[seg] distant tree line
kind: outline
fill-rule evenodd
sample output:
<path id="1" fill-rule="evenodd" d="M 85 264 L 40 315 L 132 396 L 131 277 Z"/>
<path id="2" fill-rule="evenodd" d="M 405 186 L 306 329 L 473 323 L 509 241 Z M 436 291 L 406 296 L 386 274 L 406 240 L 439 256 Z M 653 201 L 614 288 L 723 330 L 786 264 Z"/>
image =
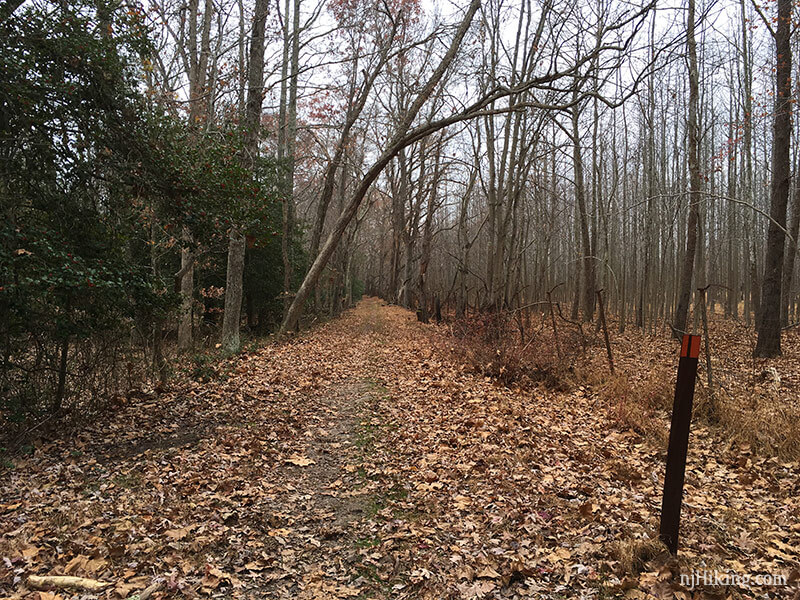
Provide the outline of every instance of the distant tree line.
<path id="1" fill-rule="evenodd" d="M 528 311 L 552 297 L 570 320 L 595 321 L 599 290 L 622 332 L 629 326 L 678 334 L 691 328 L 698 287 L 706 291 L 711 308 L 758 328 L 757 356 L 778 356 L 782 329 L 800 317 L 796 253 L 800 216 L 798 120 L 791 121 L 796 91 L 798 33 L 789 26 L 795 9 L 789 0 L 763 7 L 743 0 L 688 0 L 679 7 L 657 7 L 655 1 L 580 3 L 564 0 L 480 0 L 431 14 L 416 0 L 283 0 L 154 0 L 145 6 L 131 0 L 5 2 L 0 13 L 0 193 L 3 215 L 0 251 L 0 390 L 5 414 L 20 419 L 103 397 L 137 381 L 167 379 L 176 353 L 214 347 L 231 354 L 242 347 L 241 331 L 290 333 L 317 318 L 336 315 L 365 290 L 418 311 L 423 321 L 439 306 L 459 316 L 471 311 Z"/>

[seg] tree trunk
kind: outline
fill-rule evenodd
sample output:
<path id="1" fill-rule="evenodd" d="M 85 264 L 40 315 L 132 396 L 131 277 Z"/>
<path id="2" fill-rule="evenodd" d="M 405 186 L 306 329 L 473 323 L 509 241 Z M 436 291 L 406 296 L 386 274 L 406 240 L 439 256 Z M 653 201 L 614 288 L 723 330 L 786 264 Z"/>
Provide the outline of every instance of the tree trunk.
<path id="1" fill-rule="evenodd" d="M 248 64 L 248 95 L 244 122 L 245 132 L 244 154 L 242 160 L 248 168 L 253 169 L 256 163 L 258 150 L 258 136 L 262 103 L 264 56 L 264 33 L 268 7 L 268 0 L 257 0 L 253 20 L 252 34 Z M 243 287 L 244 257 L 246 248 L 244 231 L 237 224 L 231 227 L 229 239 L 222 341 L 223 348 L 229 352 L 239 351 L 240 343 L 239 327 L 240 327 Z"/>
<path id="2" fill-rule="evenodd" d="M 62 340 L 60 350 L 57 387 L 53 409 L 54 414 L 60 412 L 62 407 L 64 398 L 66 394 L 66 384 L 69 344 L 69 335 L 65 334 Z M 68 302 L 67 308 L 70 306 Z"/>
<path id="3" fill-rule="evenodd" d="M 691 293 L 697 242 L 697 234 L 702 187 L 702 176 L 699 163 L 699 136 L 700 132 L 698 122 L 699 82 L 695 35 L 695 0 L 688 0 L 687 43 L 689 59 L 689 104 L 688 133 L 688 157 L 690 176 L 689 209 L 685 254 L 683 260 L 679 285 L 679 296 L 673 328 L 673 334 L 678 338 L 686 331 L 688 310 Z"/>
<path id="4" fill-rule="evenodd" d="M 800 233 L 800 187 L 795 183 L 795 192 L 792 210 L 792 216 L 789 231 L 792 239 L 788 240 L 786 258 L 784 268 L 782 288 L 782 322 L 784 326 L 790 324 L 790 305 L 792 301 L 791 293 L 794 280 L 794 274 L 797 250 L 797 238 Z"/>
<path id="5" fill-rule="evenodd" d="M 299 63 L 300 9 L 301 0 L 294 0 L 291 52 L 290 81 L 288 93 L 286 155 L 288 165 L 285 188 L 286 193 L 283 210 L 282 257 L 284 272 L 283 292 L 284 296 L 284 315 L 290 306 L 292 274 L 292 243 L 294 224 L 294 178 L 296 162 L 295 155 L 297 132 L 297 106 Z"/>
<path id="6" fill-rule="evenodd" d="M 759 315 L 757 319 L 758 340 L 753 354 L 757 357 L 773 357 L 781 355 L 781 288 L 785 249 L 785 230 L 790 181 L 791 101 L 791 54 L 792 0 L 777 0 L 778 16 L 775 38 L 776 46 L 776 99 L 773 125 L 772 178 L 770 196 L 770 221 L 768 227 L 767 244 Z"/>
<path id="7" fill-rule="evenodd" d="M 572 128 L 573 160 L 575 183 L 575 195 L 579 211 L 579 220 L 582 260 L 582 271 L 583 279 L 581 288 L 582 292 L 582 298 L 583 320 L 588 322 L 593 320 L 595 305 L 595 263 L 592 253 L 588 214 L 586 205 L 583 164 L 580 144 L 579 121 L 579 106 L 576 102 L 572 110 Z M 573 93 L 573 101 L 577 100 L 578 90 L 578 83 Z"/>
<path id="8" fill-rule="evenodd" d="M 197 46 L 197 18 L 198 0 L 192 0 L 190 8 L 190 46 L 188 50 L 190 55 L 189 76 L 190 92 L 189 127 L 197 132 L 203 127 L 205 118 L 208 114 L 206 108 L 208 104 L 207 91 L 207 75 L 210 52 L 210 31 L 213 12 L 213 1 L 205 0 L 199 54 Z M 194 261 L 192 256 L 191 235 L 185 229 L 182 235 L 183 246 L 181 250 L 181 270 L 182 276 L 180 281 L 181 305 L 178 326 L 178 350 L 185 351 L 192 346 L 193 335 L 192 318 L 194 275 Z"/>
<path id="9" fill-rule="evenodd" d="M 433 231 L 433 218 L 436 208 L 436 202 L 440 171 L 440 163 L 442 151 L 441 145 L 437 145 L 436 150 L 435 165 L 433 177 L 432 188 L 429 193 L 427 205 L 426 215 L 423 227 L 422 243 L 417 288 L 418 289 L 420 309 L 422 310 L 423 322 L 427 323 L 429 316 L 429 304 L 427 290 L 427 270 L 430 262 Z"/>
<path id="10" fill-rule="evenodd" d="M 740 9 L 742 40 L 742 67 L 743 87 L 742 91 L 743 119 L 743 167 L 742 171 L 744 201 L 750 206 L 753 202 L 753 171 L 752 148 L 752 78 L 749 37 L 748 33 L 750 25 L 745 6 L 745 0 L 740 0 Z M 755 281 L 752 275 L 751 245 L 750 238 L 752 234 L 751 227 L 753 216 L 749 209 L 743 216 L 743 244 L 742 261 L 739 266 L 743 271 L 742 293 L 743 291 L 743 312 L 746 326 L 751 324 Z"/>
<path id="11" fill-rule="evenodd" d="M 739 286 L 738 233 L 736 207 L 734 203 L 729 201 L 727 209 L 727 224 L 728 228 L 727 237 L 727 276 L 728 286 L 725 309 L 726 316 L 738 319 Z M 736 148 L 733 148 L 728 170 L 728 189 L 727 193 L 730 198 L 735 198 L 737 193 L 737 155 Z M 739 109 L 732 87 L 730 95 L 731 114 L 728 135 L 729 139 L 734 139 L 734 123 L 739 123 Z"/>
<path id="12" fill-rule="evenodd" d="M 245 247 L 245 235 L 237 226 L 231 229 L 229 240 L 226 279 L 226 287 L 224 311 L 222 341 L 223 349 L 228 352 L 235 352 L 239 350 L 240 344 L 240 337 L 239 333 L 243 292 L 243 282 Z"/>
<path id="13" fill-rule="evenodd" d="M 178 349 L 182 351 L 190 349 L 192 345 L 193 333 L 193 321 L 192 316 L 193 302 L 194 274 L 192 254 L 187 244 L 181 250 L 181 270 L 184 274 L 180 281 L 181 309 L 178 327 Z M 184 237 L 188 237 L 188 232 Z"/>

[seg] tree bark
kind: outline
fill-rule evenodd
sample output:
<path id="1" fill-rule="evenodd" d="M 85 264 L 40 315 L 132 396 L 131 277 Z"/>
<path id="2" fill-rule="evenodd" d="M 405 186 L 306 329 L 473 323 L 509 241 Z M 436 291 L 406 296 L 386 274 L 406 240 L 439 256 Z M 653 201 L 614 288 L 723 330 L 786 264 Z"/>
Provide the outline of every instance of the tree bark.
<path id="1" fill-rule="evenodd" d="M 288 164 L 285 187 L 286 193 L 283 210 L 282 257 L 284 272 L 283 292 L 284 296 L 284 315 L 290 305 L 292 273 L 292 243 L 294 224 L 294 178 L 296 162 L 297 112 L 298 79 L 299 71 L 300 0 L 294 0 L 291 45 L 290 83 L 288 92 L 287 121 L 286 156 Z"/>
<path id="2" fill-rule="evenodd" d="M 792 301 L 791 293 L 794 280 L 794 273 L 797 253 L 798 249 L 797 242 L 797 238 L 800 233 L 800 186 L 795 185 L 795 190 L 792 211 L 792 216 L 789 231 L 792 239 L 788 240 L 787 249 L 783 275 L 782 290 L 782 301 L 781 305 L 782 315 L 782 323 L 785 327 L 790 321 L 790 305 Z"/>
<path id="3" fill-rule="evenodd" d="M 688 157 L 690 176 L 689 209 L 685 252 L 683 258 L 679 288 L 679 296 L 673 328 L 673 334 L 678 338 L 686 331 L 688 310 L 692 287 L 697 241 L 700 196 L 702 192 L 702 176 L 699 163 L 699 138 L 700 132 L 698 122 L 699 80 L 695 34 L 695 0 L 688 0 L 687 43 L 689 59 L 689 99 L 688 138 Z"/>
<path id="4" fill-rule="evenodd" d="M 67 362 L 69 347 L 69 335 L 65 334 L 61 342 L 59 362 L 57 387 L 53 412 L 58 414 L 61 410 L 66 393 Z M 69 307 L 69 303 L 67 303 L 67 310 Z"/>
<path id="5" fill-rule="evenodd" d="M 579 221 L 582 261 L 583 265 L 582 272 L 583 278 L 582 287 L 582 298 L 583 320 L 588 322 L 593 320 L 595 304 L 595 262 L 592 253 L 588 214 L 587 210 L 585 192 L 583 163 L 580 144 L 579 123 L 579 106 L 577 102 L 578 86 L 576 81 L 576 88 L 573 94 L 573 101 L 576 101 L 572 110 L 572 127 L 573 159 L 575 195 L 579 211 Z"/>
<path id="6" fill-rule="evenodd" d="M 419 308 L 422 312 L 422 322 L 427 323 L 429 319 L 429 303 L 427 291 L 427 270 L 430 262 L 433 233 L 433 219 L 436 208 L 437 194 L 440 172 L 440 165 L 442 150 L 440 143 L 436 148 L 435 165 L 431 190 L 428 197 L 425 220 L 423 227 L 421 253 L 419 265 L 417 288 L 419 296 Z"/>
<path id="7" fill-rule="evenodd" d="M 243 280 L 245 249 L 246 245 L 244 233 L 236 226 L 230 230 L 227 262 L 225 299 L 222 338 L 223 349 L 227 352 L 237 352 L 240 347 L 240 334 L 239 334 L 243 293 Z"/>
<path id="8" fill-rule="evenodd" d="M 197 18 L 198 0 L 193 0 L 191 4 L 190 43 L 189 79 L 190 91 L 189 127 L 197 133 L 204 125 L 203 121 L 208 114 L 205 107 L 209 104 L 207 96 L 207 75 L 210 52 L 210 31 L 213 12 L 213 1 L 205 0 L 200 47 L 198 52 L 197 41 Z M 192 256 L 192 239 L 188 230 L 184 230 L 182 237 L 183 246 L 181 250 L 181 270 L 182 276 L 180 280 L 181 305 L 178 326 L 178 350 L 185 351 L 192 346 L 193 337 L 192 316 L 194 276 L 194 260 Z"/>
<path id="9" fill-rule="evenodd" d="M 740 0 L 741 17 L 743 84 L 742 97 L 744 114 L 743 123 L 743 136 L 744 150 L 743 163 L 743 190 L 744 201 L 748 204 L 753 205 L 753 172 L 752 127 L 753 120 L 752 105 L 752 70 L 750 46 L 748 33 L 750 25 L 745 8 L 745 0 Z M 743 230 L 744 234 L 742 265 L 744 273 L 743 290 L 743 308 L 746 325 L 750 325 L 753 312 L 753 307 L 757 302 L 755 290 L 756 280 L 753 274 L 756 270 L 754 260 L 751 256 L 751 224 L 753 216 L 749 211 L 744 214 Z"/>
<path id="10" fill-rule="evenodd" d="M 181 249 L 181 271 L 183 275 L 180 280 L 181 310 L 178 326 L 178 349 L 182 351 L 187 350 L 192 347 L 193 333 L 193 329 L 192 310 L 193 306 L 194 270 L 193 266 L 194 260 L 188 244 Z M 185 241 L 189 234 L 184 234 Z"/>
<path id="11" fill-rule="evenodd" d="M 248 64 L 248 95 L 244 122 L 245 134 L 244 155 L 241 160 L 252 170 L 256 163 L 258 151 L 258 136 L 262 103 L 264 56 L 264 34 L 268 8 L 268 0 L 257 0 L 253 20 L 252 34 Z M 229 352 L 239 351 L 240 343 L 239 331 L 241 316 L 245 247 L 245 234 L 239 225 L 232 225 L 229 237 L 222 343 L 224 349 Z"/>
<path id="12" fill-rule="evenodd" d="M 770 214 L 760 308 L 757 318 L 758 337 L 754 353 L 755 357 L 773 357 L 781 355 L 781 288 L 785 249 L 785 230 L 790 183 L 790 152 L 792 107 L 791 102 L 791 54 L 792 0 L 777 0 L 778 17 L 775 35 L 776 51 L 776 99 L 773 125 L 772 178 L 770 194 Z"/>

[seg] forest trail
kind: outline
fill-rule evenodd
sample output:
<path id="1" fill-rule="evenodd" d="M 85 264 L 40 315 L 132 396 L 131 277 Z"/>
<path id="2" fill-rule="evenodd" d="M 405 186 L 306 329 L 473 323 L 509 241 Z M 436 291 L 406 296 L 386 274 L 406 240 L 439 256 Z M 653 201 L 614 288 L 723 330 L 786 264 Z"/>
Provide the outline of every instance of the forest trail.
<path id="1" fill-rule="evenodd" d="M 161 588 L 150 597 L 244 598 L 691 598 L 671 573 L 676 566 L 646 553 L 657 529 L 664 461 L 663 450 L 635 432 L 617 428 L 608 407 L 584 387 L 565 392 L 507 389 L 449 359 L 447 328 L 419 324 L 412 313 L 369 297 L 349 312 L 290 341 L 246 352 L 209 376 L 213 381 L 185 383 L 168 393 L 134 398 L 72 438 L 46 440 L 0 475 L 0 596 L 37 599 L 74 597 L 62 589 L 39 597 L 26 586 L 28 575 L 75 575 L 111 583 L 99 597 L 131 598 L 155 581 Z M 731 597 L 795 598 L 800 538 L 800 469 L 797 464 L 757 457 L 699 425 L 693 428 L 681 544 L 682 568 L 786 575 L 790 585 L 723 591 Z"/>

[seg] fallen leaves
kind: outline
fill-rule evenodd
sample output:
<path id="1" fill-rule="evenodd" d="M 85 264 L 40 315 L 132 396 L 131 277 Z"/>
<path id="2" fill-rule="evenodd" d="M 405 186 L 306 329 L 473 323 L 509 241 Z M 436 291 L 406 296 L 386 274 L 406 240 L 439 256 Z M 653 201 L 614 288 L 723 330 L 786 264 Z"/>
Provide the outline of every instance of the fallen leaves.
<path id="1" fill-rule="evenodd" d="M 183 527 L 185 528 L 173 529 L 167 530 L 164 532 L 166 536 L 173 540 L 178 541 L 185 539 L 191 532 L 193 528 L 191 527 Z"/>
<path id="2" fill-rule="evenodd" d="M 447 332 L 417 324 L 410 313 L 367 299 L 357 309 L 290 342 L 271 345 L 233 360 L 229 380 L 206 384 L 185 382 L 168 394 L 142 396 L 73 437 L 46 439 L 0 481 L 0 594 L 27 600 L 82 597 L 133 598 L 148 592 L 152 598 L 422 598 L 513 598 L 682 597 L 671 574 L 663 575 L 639 549 L 653 546 L 660 507 L 663 456 L 642 435 L 619 428 L 589 388 L 559 394 L 537 389 L 507 389 L 452 362 L 437 350 L 447 343 Z M 714 429 L 693 428 L 681 544 L 686 569 L 701 564 L 747 572 L 790 572 L 798 567 L 800 488 L 797 463 L 755 456 L 746 448 L 723 443 Z M 87 592 L 54 587 L 32 592 L 31 578 L 54 576 L 99 581 L 103 589 Z M 640 574 L 624 571 L 623 559 L 646 569 Z M 613 551 L 617 541 L 626 549 L 627 557 Z"/>
<path id="3" fill-rule="evenodd" d="M 142 576 L 140 577 L 135 577 L 127 581 L 119 581 L 115 584 L 114 588 L 115 594 L 121 598 L 127 598 L 135 594 L 135 592 L 143 590 L 149 585 L 151 577 L 146 576 Z"/>
<path id="4" fill-rule="evenodd" d="M 226 583 L 236 588 L 241 587 L 241 583 L 238 578 L 215 567 L 207 565 L 205 570 L 205 574 L 201 581 L 201 592 L 207 595 L 211 595 L 221 584 Z"/>
<path id="5" fill-rule="evenodd" d="M 501 575 L 493 568 L 489 566 L 485 566 L 477 572 L 476 576 L 477 578 L 500 579 Z"/>
<path id="6" fill-rule="evenodd" d="M 311 465 L 316 464 L 314 460 L 303 456 L 297 455 L 293 455 L 285 459 L 285 462 L 291 464 L 302 467 L 310 466 Z"/>
<path id="7" fill-rule="evenodd" d="M 107 561 L 102 558 L 91 559 L 90 557 L 83 555 L 78 555 L 68 562 L 64 569 L 64 574 L 71 575 L 79 573 L 93 575 L 99 572 L 107 565 Z"/>

